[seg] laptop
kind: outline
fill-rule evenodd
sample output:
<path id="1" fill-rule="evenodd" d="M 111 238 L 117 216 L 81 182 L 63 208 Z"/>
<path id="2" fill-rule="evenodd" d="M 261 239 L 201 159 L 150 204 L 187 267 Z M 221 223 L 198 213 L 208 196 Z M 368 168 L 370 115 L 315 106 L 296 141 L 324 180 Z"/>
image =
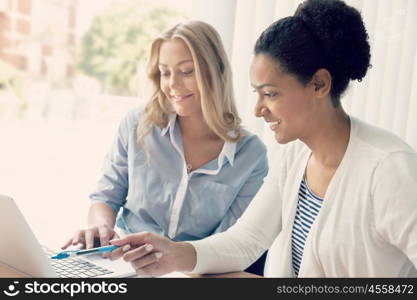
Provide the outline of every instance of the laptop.
<path id="1" fill-rule="evenodd" d="M 49 258 L 57 253 L 41 246 L 25 219 L 12 198 L 0 194 L 0 241 L 2 241 L 0 249 L 0 262 L 18 271 L 33 277 L 69 277 L 73 278 L 102 277 L 127 277 L 136 276 L 135 271 L 130 264 L 120 259 L 112 261 L 112 260 L 103 258 L 101 254 L 95 254 L 81 257 L 58 260 L 53 260 Z"/>

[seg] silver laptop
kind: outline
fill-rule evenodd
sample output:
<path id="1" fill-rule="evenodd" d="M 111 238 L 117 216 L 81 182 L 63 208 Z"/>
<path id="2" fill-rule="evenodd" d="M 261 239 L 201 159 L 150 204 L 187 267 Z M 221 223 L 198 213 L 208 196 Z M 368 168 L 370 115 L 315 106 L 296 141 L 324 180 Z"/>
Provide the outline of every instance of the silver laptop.
<path id="1" fill-rule="evenodd" d="M 17 270 L 33 277 L 119 277 L 127 277 L 134 276 L 135 272 L 131 265 L 119 259 L 114 261 L 104 258 L 99 254 L 85 256 L 82 258 L 72 258 L 60 260 L 53 260 L 49 258 L 57 253 L 41 246 L 12 198 L 0 194 L 0 239 L 1 243 L 0 250 L 0 262 Z"/>

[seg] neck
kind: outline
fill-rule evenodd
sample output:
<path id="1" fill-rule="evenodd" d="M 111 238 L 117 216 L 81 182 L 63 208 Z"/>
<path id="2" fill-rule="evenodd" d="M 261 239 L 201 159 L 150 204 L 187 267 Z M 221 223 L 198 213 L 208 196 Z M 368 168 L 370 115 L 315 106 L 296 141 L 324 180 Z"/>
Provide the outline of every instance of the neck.
<path id="1" fill-rule="evenodd" d="M 326 167 L 333 168 L 337 168 L 344 156 L 349 142 L 350 132 L 350 122 L 349 117 L 345 112 L 341 106 L 336 109 L 328 109 L 323 115 L 316 119 L 317 121 L 311 127 L 311 135 L 301 139 L 311 150 L 315 161 Z"/>
<path id="2" fill-rule="evenodd" d="M 204 120 L 203 116 L 199 115 L 195 115 L 191 116 L 178 116 L 180 129 L 181 129 L 181 133 L 183 137 L 194 139 L 203 139 L 208 138 L 212 139 L 217 137 Z"/>

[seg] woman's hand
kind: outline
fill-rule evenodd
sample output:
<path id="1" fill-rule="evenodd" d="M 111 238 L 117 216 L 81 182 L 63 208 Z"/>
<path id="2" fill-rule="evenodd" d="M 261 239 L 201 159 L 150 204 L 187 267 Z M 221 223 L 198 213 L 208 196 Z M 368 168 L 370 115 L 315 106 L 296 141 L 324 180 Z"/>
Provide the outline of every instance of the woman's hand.
<path id="1" fill-rule="evenodd" d="M 78 246 L 81 248 L 85 248 L 87 249 L 92 248 L 95 246 L 104 246 L 109 245 L 109 240 L 115 238 L 119 238 L 114 229 L 105 224 L 101 225 L 94 225 L 86 229 L 76 231 L 73 237 L 68 240 L 61 248 L 65 249 L 71 245 L 74 246 Z M 100 245 L 94 245 L 95 240 L 100 240 Z M 106 253 L 102 255 L 106 258 L 110 254 Z"/>
<path id="2" fill-rule="evenodd" d="M 194 248 L 191 244 L 184 242 L 174 242 L 165 237 L 150 233 L 144 232 L 135 234 L 129 235 L 121 239 L 111 241 L 111 244 L 119 246 L 121 248 L 112 251 L 109 257 L 115 259 L 122 257 L 126 262 L 130 262 L 138 275 L 143 276 L 160 276 L 175 271 L 188 272 L 192 270 L 196 263 L 196 253 Z"/>

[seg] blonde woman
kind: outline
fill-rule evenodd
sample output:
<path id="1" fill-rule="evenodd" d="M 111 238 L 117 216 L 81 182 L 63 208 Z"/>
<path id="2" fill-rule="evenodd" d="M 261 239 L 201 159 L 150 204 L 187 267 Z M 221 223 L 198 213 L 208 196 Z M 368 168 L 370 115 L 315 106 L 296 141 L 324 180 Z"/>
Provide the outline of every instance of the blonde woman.
<path id="1" fill-rule="evenodd" d="M 214 28 L 203 22 L 192 21 L 175 26 L 152 43 L 148 68 L 148 76 L 153 85 L 154 92 L 144 110 L 139 108 L 130 112 L 121 123 L 114 143 L 104 162 L 103 173 L 96 190 L 90 197 L 92 201 L 88 217 L 89 228 L 77 231 L 62 248 L 79 244 L 87 248 L 93 247 L 95 238 L 102 245 L 108 245 L 110 239 L 117 237 L 115 226 L 125 233 L 133 233 L 145 231 L 161 234 L 177 241 L 196 240 L 227 229 L 239 218 L 261 186 L 268 171 L 265 146 L 256 136 L 242 129 L 234 101 L 230 66 L 220 38 Z"/>

